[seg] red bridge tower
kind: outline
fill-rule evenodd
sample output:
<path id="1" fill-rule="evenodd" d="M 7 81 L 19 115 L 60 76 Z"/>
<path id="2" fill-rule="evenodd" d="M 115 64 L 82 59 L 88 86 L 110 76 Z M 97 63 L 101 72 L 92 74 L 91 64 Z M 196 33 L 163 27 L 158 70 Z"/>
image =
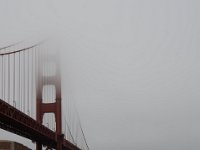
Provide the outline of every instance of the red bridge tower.
<path id="1" fill-rule="evenodd" d="M 55 136 L 57 143 L 57 150 L 62 150 L 62 147 L 64 136 L 62 133 L 62 118 L 61 114 L 62 110 L 61 103 L 61 80 L 59 63 L 59 59 L 53 54 L 48 53 L 44 54 L 42 51 L 41 54 L 38 56 L 40 57 L 38 61 L 38 74 L 37 72 L 38 77 L 36 83 L 37 81 L 37 87 L 36 85 L 37 90 L 36 95 L 36 118 L 38 122 L 42 124 L 43 122 L 43 118 L 45 113 L 54 113 L 55 117 L 56 129 L 56 138 Z M 43 102 L 44 86 L 48 86 L 50 85 L 55 87 L 55 102 L 47 103 L 45 103 Z M 45 75 L 44 70 L 47 65 L 49 68 L 49 64 L 53 72 L 53 74 Z M 37 143 L 37 150 L 42 150 L 42 145 L 41 143 Z"/>

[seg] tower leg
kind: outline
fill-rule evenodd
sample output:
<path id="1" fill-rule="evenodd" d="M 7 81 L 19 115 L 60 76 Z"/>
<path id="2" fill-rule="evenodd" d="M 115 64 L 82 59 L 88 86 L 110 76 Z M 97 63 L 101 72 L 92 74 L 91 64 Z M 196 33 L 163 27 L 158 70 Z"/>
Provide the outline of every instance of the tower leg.
<path id="1" fill-rule="evenodd" d="M 42 150 L 42 144 L 38 142 L 36 144 L 36 150 Z"/>
<path id="2" fill-rule="evenodd" d="M 62 150 L 62 146 L 64 138 L 64 135 L 62 134 L 58 134 L 57 137 L 57 150 Z"/>
<path id="3" fill-rule="evenodd" d="M 59 143 L 57 145 L 57 150 L 62 150 L 62 145 L 63 144 Z"/>

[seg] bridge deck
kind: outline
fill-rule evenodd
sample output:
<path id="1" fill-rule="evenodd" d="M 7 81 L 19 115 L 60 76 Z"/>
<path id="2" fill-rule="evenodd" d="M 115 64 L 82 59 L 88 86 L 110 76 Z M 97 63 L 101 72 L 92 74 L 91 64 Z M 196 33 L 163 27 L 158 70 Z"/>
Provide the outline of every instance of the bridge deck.
<path id="1" fill-rule="evenodd" d="M 54 132 L 46 127 L 40 124 L 36 121 L 27 115 L 2 100 L 0 100 L 0 128 L 6 130 L 24 137 L 29 139 L 33 141 L 42 143 L 44 145 L 54 148 L 56 148 L 58 135 Z M 79 148 L 65 139 L 63 141 L 63 149 L 72 150 L 80 150 Z"/>

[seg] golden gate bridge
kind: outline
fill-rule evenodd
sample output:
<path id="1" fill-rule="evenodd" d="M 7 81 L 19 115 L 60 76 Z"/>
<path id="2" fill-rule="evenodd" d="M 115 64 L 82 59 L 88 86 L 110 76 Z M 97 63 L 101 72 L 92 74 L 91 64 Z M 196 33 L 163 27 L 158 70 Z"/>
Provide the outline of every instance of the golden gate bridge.
<path id="1" fill-rule="evenodd" d="M 75 122 L 75 120 L 72 112 L 67 112 L 63 110 L 63 105 L 61 80 L 59 52 L 47 44 L 49 42 L 38 42 L 35 44 L 27 45 L 22 42 L 18 42 L 5 47 L 0 48 L 0 128 L 36 142 L 36 149 L 39 150 L 46 149 L 69 150 L 89 150 L 87 142 L 79 120 Z"/>

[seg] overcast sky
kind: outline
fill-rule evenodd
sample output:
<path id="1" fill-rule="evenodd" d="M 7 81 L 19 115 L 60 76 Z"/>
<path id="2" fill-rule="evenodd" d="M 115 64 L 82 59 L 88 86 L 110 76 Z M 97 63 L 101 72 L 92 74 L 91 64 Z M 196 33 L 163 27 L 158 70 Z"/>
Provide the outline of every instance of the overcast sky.
<path id="1" fill-rule="evenodd" d="M 14 0 L 0 0 L 0 46 L 4 46 L 8 44 L 34 36 L 46 34 L 59 35 L 62 42 L 62 70 L 63 86 L 68 98 L 72 99 L 76 104 L 87 140 L 91 150 L 186 150 L 200 150 L 200 144 L 200 60 L 200 2 L 197 0 Z M 0 138 L 4 137 L 0 133 Z"/>

